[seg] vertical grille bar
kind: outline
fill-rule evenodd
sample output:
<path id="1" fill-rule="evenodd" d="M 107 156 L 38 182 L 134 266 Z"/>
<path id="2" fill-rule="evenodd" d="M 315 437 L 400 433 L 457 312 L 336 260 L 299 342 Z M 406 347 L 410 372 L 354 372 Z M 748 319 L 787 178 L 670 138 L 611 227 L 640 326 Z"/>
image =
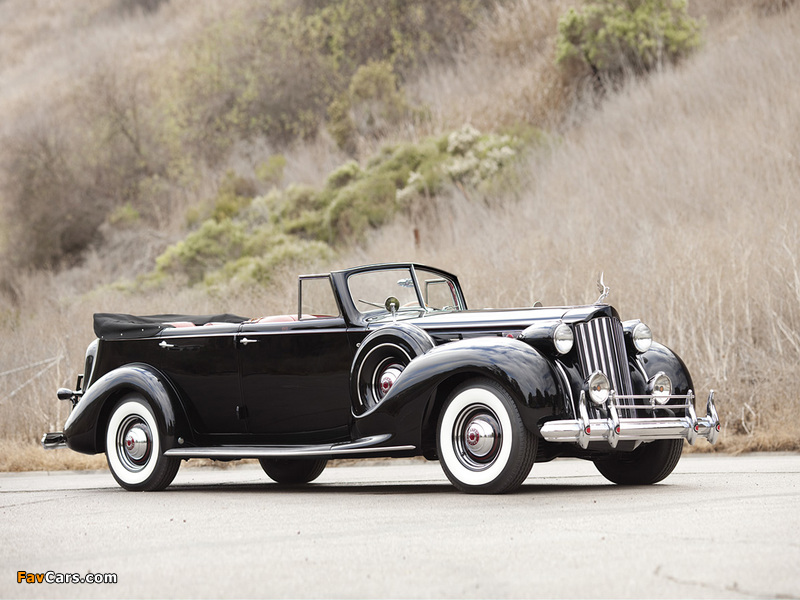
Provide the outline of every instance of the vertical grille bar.
<path id="1" fill-rule="evenodd" d="M 580 362 L 584 378 L 588 377 L 591 373 L 597 370 L 605 374 L 609 379 L 612 387 L 618 394 L 627 395 L 632 394 L 632 385 L 627 362 L 627 354 L 625 349 L 622 326 L 618 319 L 606 317 L 600 317 L 585 323 L 578 323 L 574 327 Z"/>

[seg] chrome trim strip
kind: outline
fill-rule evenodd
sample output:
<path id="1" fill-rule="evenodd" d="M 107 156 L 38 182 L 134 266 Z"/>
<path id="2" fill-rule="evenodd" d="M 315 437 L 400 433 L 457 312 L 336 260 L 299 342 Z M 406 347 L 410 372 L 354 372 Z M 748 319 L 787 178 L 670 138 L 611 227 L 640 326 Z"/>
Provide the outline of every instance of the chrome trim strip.
<path id="1" fill-rule="evenodd" d="M 385 434 L 360 439 L 353 442 L 329 445 L 291 446 L 286 445 L 276 446 L 227 446 L 176 448 L 168 450 L 163 454 L 167 456 L 183 458 L 237 459 L 244 458 L 300 458 L 318 456 L 341 456 L 355 454 L 374 453 L 415 450 L 415 446 L 411 445 L 375 447 L 375 444 L 382 443 L 390 439 L 391 435 Z"/>
<path id="2" fill-rule="evenodd" d="M 556 366 L 559 373 L 562 378 L 562 384 L 565 388 L 569 396 L 569 402 L 571 407 L 575 406 L 573 393 L 569 377 L 568 377 L 565 369 L 560 360 L 557 359 L 553 361 Z"/>

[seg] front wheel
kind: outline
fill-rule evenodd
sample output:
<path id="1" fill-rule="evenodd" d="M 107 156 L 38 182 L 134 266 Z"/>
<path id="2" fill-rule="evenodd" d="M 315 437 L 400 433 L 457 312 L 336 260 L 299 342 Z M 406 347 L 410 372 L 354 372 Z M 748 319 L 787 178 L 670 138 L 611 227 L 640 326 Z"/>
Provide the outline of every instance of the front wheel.
<path id="1" fill-rule="evenodd" d="M 311 482 L 319 476 L 327 465 L 327 459 L 259 459 L 259 462 L 267 475 L 277 483 L 288 484 L 301 484 Z"/>
<path id="2" fill-rule="evenodd" d="M 469 493 L 504 493 L 516 490 L 530 473 L 535 456 L 537 441 L 535 436 L 525 427 L 514 400 L 504 388 L 493 380 L 481 378 L 468 381 L 456 388 L 447 401 L 439 418 L 437 430 L 437 446 L 440 462 L 447 477 L 459 490 Z"/>
<path id="3" fill-rule="evenodd" d="M 619 453 L 610 457 L 594 460 L 594 464 L 600 473 L 611 482 L 621 485 L 648 485 L 656 483 L 664 479 L 674 470 L 681 456 L 683 445 L 683 439 L 661 440 L 643 444 L 632 452 L 626 453 Z"/>
<path id="4" fill-rule="evenodd" d="M 112 474 L 121 487 L 133 491 L 155 491 L 164 489 L 172 482 L 180 466 L 180 459 L 163 455 L 158 425 L 152 410 L 143 397 L 137 394 L 128 394 L 119 401 L 113 410 L 106 429 L 106 455 L 108 464 Z"/>

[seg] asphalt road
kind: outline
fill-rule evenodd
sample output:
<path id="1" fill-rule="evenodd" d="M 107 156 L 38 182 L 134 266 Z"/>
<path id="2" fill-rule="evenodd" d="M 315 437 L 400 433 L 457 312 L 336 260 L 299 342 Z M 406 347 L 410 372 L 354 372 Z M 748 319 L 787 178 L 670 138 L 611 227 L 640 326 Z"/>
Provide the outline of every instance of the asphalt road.
<path id="1" fill-rule="evenodd" d="M 59 597 L 299 597 L 329 598 L 506 597 L 799 598 L 800 592 L 800 454 L 761 454 L 736 457 L 686 455 L 669 478 L 656 486 L 624 488 L 607 483 L 589 463 L 566 459 L 536 466 L 520 492 L 505 496 L 461 495 L 450 486 L 437 464 L 405 461 L 327 469 L 315 484 L 295 489 L 278 488 L 255 465 L 231 469 L 183 468 L 170 489 L 159 493 L 130 493 L 118 488 L 108 472 L 0 474 L 0 598 Z M 17 583 L 19 570 L 31 574 L 117 574 L 117 583 L 73 584 Z"/>

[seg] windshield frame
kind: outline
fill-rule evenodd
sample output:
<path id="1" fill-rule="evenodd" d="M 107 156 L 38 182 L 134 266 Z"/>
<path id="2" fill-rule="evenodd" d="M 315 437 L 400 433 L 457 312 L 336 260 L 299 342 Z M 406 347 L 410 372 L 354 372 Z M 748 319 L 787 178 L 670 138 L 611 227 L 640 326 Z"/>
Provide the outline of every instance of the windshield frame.
<path id="1" fill-rule="evenodd" d="M 407 295 L 404 299 L 405 305 L 396 313 L 405 316 L 416 317 L 431 313 L 453 312 L 467 310 L 463 294 L 456 276 L 436 268 L 410 263 L 391 263 L 393 264 L 374 265 L 342 272 L 343 278 L 341 292 L 346 294 L 359 321 L 370 323 L 391 317 L 391 313 L 385 308 L 384 303 L 388 297 L 401 295 L 388 286 L 374 297 L 366 298 L 359 297 L 361 290 L 353 287 L 354 278 L 360 278 L 365 281 L 369 274 L 381 274 L 385 277 L 388 272 L 394 272 L 398 274 L 397 283 L 409 278 L 413 286 L 413 300 L 416 305 L 410 306 L 411 296 Z M 447 283 L 455 304 L 437 308 L 426 304 L 421 279 L 422 273 L 429 274 Z M 365 309 L 365 305 L 369 305 L 370 309 Z"/>

